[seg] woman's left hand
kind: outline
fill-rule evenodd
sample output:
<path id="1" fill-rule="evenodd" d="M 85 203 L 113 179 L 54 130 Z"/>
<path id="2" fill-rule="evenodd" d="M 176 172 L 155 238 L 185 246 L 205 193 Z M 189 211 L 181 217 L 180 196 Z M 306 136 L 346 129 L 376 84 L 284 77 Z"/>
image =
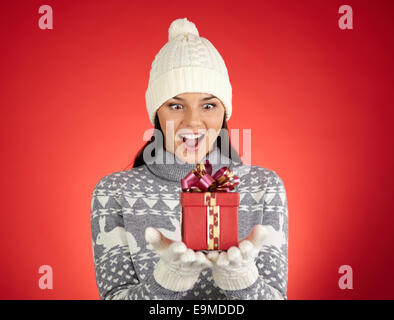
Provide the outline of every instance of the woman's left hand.
<path id="1" fill-rule="evenodd" d="M 267 231 L 263 225 L 259 224 L 254 226 L 249 235 L 241 241 L 239 243 L 238 247 L 235 246 L 231 247 L 225 252 L 212 251 L 208 253 L 207 257 L 213 263 L 212 270 L 213 277 L 218 287 L 224 290 L 237 290 L 246 288 L 253 284 L 257 279 L 259 275 L 255 260 L 266 237 Z"/>

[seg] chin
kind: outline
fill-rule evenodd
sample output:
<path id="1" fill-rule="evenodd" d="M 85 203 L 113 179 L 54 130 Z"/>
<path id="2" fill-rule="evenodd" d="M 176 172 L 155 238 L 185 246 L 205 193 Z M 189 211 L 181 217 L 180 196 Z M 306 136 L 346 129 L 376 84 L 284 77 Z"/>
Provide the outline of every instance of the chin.
<path id="1" fill-rule="evenodd" d="M 185 162 L 190 164 L 194 164 L 199 163 L 202 158 L 204 157 L 204 154 L 201 154 L 203 155 L 193 152 L 188 152 L 186 155 L 186 151 L 182 156 L 181 160 L 182 159 Z"/>
<path id="2" fill-rule="evenodd" d="M 194 151 L 188 151 L 181 146 L 180 145 L 178 150 L 177 148 L 177 156 L 183 161 L 190 164 L 195 164 L 199 163 L 202 158 L 208 153 L 208 149 L 207 151 L 205 146 L 204 148 Z"/>

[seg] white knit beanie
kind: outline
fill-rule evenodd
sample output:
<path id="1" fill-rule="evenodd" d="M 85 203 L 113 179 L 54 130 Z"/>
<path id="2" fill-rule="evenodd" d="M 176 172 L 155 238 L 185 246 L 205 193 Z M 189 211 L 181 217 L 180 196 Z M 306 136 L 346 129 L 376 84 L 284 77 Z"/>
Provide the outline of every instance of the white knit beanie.
<path id="1" fill-rule="evenodd" d="M 152 62 L 148 86 L 145 96 L 147 109 L 151 123 L 154 125 L 155 114 L 158 108 L 167 100 L 179 94 L 189 92 L 197 92 L 211 94 L 220 99 L 224 106 L 226 111 L 226 121 L 230 118 L 232 111 L 232 87 L 230 83 L 227 69 L 223 59 L 219 53 L 209 40 L 200 36 L 195 24 L 186 18 L 173 20 L 169 28 L 169 40 L 161 49 L 155 57 L 154 61 Z"/>

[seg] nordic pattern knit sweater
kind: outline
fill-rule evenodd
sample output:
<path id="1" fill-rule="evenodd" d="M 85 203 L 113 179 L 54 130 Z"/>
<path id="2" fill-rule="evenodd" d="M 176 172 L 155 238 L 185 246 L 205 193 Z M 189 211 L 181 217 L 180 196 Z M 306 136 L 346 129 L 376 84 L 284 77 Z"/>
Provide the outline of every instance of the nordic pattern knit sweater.
<path id="1" fill-rule="evenodd" d="M 214 173 L 223 166 L 227 166 L 240 178 L 240 182 L 233 191 L 240 193 L 240 205 L 238 209 L 239 231 L 238 237 L 240 241 L 248 235 L 254 225 L 261 224 L 268 227 L 269 232 L 255 262 L 259 271 L 259 277 L 254 284 L 245 289 L 228 291 L 218 288 L 214 282 L 210 268 L 203 269 L 192 290 L 181 292 L 171 291 L 159 285 L 153 277 L 153 270 L 160 257 L 145 240 L 145 229 L 150 226 L 157 228 L 166 236 L 174 240 L 181 240 L 180 220 L 181 208 L 179 200 L 181 189 L 180 180 L 189 172 L 195 168 L 195 164 L 181 163 L 177 162 L 160 164 L 154 163 L 106 175 L 100 179 L 93 190 L 91 202 L 91 225 L 93 252 L 96 280 L 99 293 L 101 299 L 125 299 L 129 300 L 150 299 L 220 300 L 245 299 L 287 299 L 288 255 L 288 211 L 286 194 L 283 182 L 276 172 L 256 165 L 247 165 L 233 162 L 222 154 L 216 146 L 204 159 L 208 158 L 212 164 Z M 164 158 L 173 155 L 164 150 Z"/>

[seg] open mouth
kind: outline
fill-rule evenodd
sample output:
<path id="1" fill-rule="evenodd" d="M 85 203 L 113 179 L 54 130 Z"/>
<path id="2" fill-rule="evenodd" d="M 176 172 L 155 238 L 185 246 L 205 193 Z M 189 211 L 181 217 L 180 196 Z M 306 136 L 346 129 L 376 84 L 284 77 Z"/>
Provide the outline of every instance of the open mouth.
<path id="1" fill-rule="evenodd" d="M 201 142 L 205 136 L 205 134 L 204 133 L 200 133 L 196 134 L 179 134 L 179 136 L 182 141 L 184 148 L 190 151 L 194 151 L 198 150 L 199 146 L 200 146 Z"/>

